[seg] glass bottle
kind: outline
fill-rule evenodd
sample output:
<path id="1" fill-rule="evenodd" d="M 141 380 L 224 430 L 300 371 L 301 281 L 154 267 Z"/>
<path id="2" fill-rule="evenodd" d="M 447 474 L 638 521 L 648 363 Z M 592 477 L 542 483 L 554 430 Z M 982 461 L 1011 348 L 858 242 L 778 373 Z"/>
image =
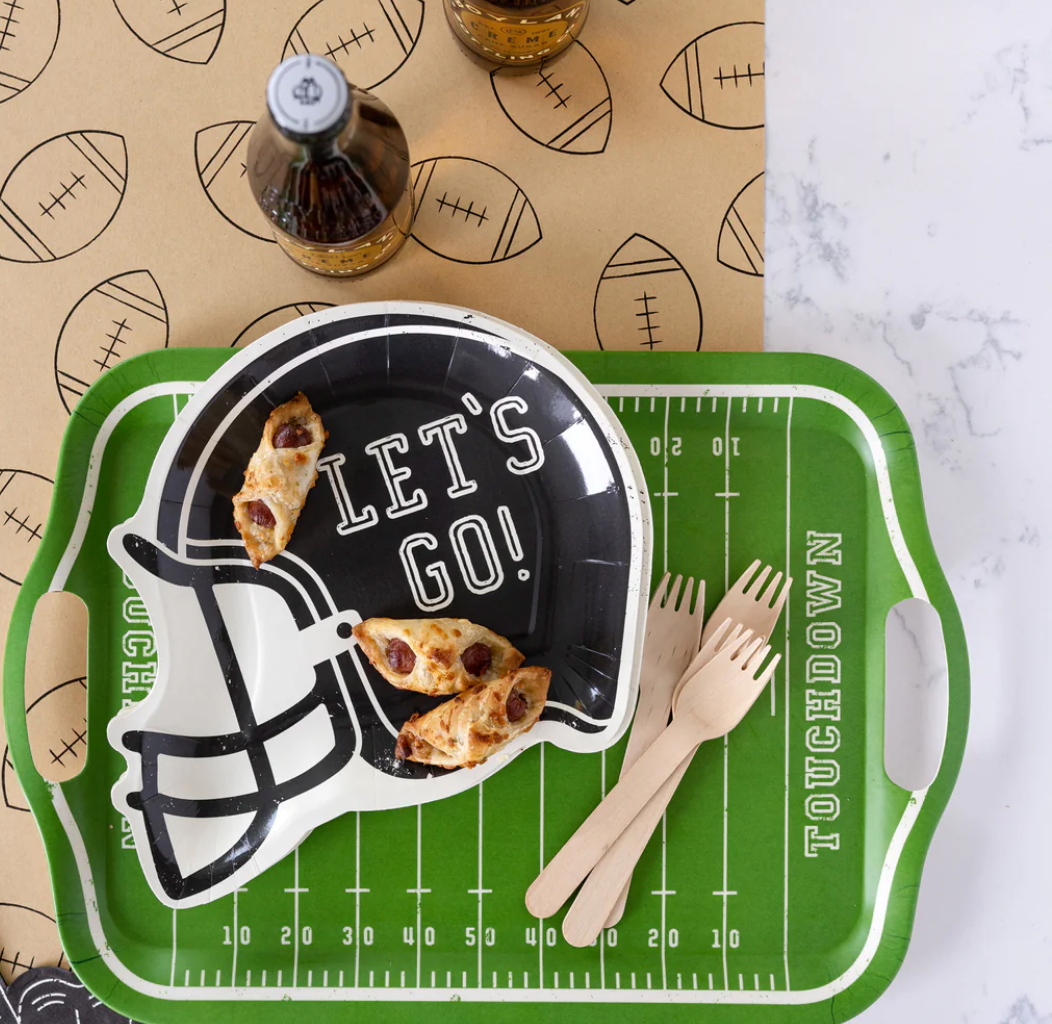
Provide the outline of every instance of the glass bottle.
<path id="1" fill-rule="evenodd" d="M 411 172 L 406 135 L 390 110 L 376 96 L 348 84 L 339 66 L 325 58 L 303 53 L 281 63 L 270 76 L 267 88 L 267 114 L 258 121 L 248 143 L 248 179 L 252 192 L 271 225 L 276 241 L 290 258 L 307 269 L 329 276 L 352 276 L 374 269 L 395 254 L 409 235 L 414 217 Z"/>
<path id="2" fill-rule="evenodd" d="M 491 70 L 503 68 L 520 68 L 524 71 L 534 70 L 543 62 L 549 62 L 564 51 L 577 37 L 587 17 L 589 0 L 443 0 L 446 17 L 456 39 L 474 60 Z"/>

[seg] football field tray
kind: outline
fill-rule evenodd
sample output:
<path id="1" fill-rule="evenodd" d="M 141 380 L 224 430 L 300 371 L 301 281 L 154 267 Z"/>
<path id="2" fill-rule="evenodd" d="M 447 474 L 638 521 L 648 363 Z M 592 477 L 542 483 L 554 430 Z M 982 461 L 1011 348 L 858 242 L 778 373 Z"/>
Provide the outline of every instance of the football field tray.
<path id="1" fill-rule="evenodd" d="M 968 668 L 961 622 L 927 534 L 913 439 L 894 401 L 867 376 L 835 360 L 800 355 L 570 353 L 620 418 L 644 467 L 654 522 L 653 581 L 666 570 L 705 578 L 709 611 L 754 557 L 794 576 L 791 599 L 772 643 L 785 657 L 771 686 L 728 739 L 703 745 L 635 874 L 625 917 L 588 949 L 566 945 L 557 919 L 537 921 L 522 903 L 528 884 L 617 779 L 624 742 L 600 754 L 575 754 L 541 743 L 471 791 L 423 806 L 347 815 L 316 829 L 294 853 L 235 893 L 208 905 L 172 911 L 155 900 L 143 876 L 127 824 L 109 800 L 124 761 L 105 741 L 105 725 L 123 704 L 145 696 L 154 670 L 135 593 L 105 551 L 108 532 L 135 512 L 157 447 L 196 387 L 234 354 L 227 350 L 167 350 L 120 363 L 89 390 L 69 422 L 44 541 L 20 594 L 5 652 L 5 711 L 13 760 L 47 846 L 62 940 L 70 962 L 96 995 L 135 1020 L 203 1024 L 246 1012 L 260 1022 L 389 1020 L 421 1002 L 437 1020 L 514 1022 L 535 1011 L 551 1020 L 610 1021 L 631 1012 L 633 1021 L 816 1021 L 848 1019 L 880 996 L 905 956 L 924 856 L 959 769 L 968 725 Z M 34 605 L 49 588 L 76 592 L 89 606 L 88 759 L 82 774 L 59 786 L 34 773 L 23 712 L 26 644 Z M 949 721 L 941 766 L 929 788 L 911 793 L 890 782 L 883 768 L 885 619 L 892 606 L 912 596 L 930 601 L 941 617 L 949 671 Z"/>

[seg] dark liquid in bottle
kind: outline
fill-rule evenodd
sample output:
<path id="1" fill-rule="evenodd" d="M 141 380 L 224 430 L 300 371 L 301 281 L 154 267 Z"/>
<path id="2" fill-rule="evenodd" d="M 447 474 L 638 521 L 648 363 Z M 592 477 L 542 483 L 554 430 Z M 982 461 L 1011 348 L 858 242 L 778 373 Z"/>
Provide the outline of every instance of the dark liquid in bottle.
<path id="1" fill-rule="evenodd" d="M 404 242 L 412 227 L 413 204 L 408 147 L 403 130 L 386 106 L 372 95 L 350 87 L 350 117 L 339 131 L 322 138 L 282 134 L 268 116 L 259 122 L 250 141 L 248 157 L 249 183 L 282 248 L 297 263 L 319 273 L 341 276 L 362 273 L 388 260 Z"/>
<path id="2" fill-rule="evenodd" d="M 536 69 L 541 63 L 550 61 L 563 52 L 578 36 L 587 16 L 589 0 L 547 0 L 541 3 L 534 0 L 442 0 L 448 22 L 455 37 L 470 57 L 490 70 L 502 68 L 519 68 L 525 71 Z"/>

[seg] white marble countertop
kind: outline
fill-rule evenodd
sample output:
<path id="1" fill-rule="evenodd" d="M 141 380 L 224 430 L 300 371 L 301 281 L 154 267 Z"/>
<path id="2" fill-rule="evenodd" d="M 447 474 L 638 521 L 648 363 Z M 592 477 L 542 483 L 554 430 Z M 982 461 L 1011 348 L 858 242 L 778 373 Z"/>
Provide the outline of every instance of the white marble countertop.
<path id="1" fill-rule="evenodd" d="M 964 619 L 973 677 L 971 724 L 965 764 L 926 861 L 911 946 L 901 970 L 884 996 L 858 1019 L 869 1024 L 906 1021 L 1052 1023 L 1052 743 L 1052 687 L 1036 665 L 1049 630 L 1042 602 L 1052 570 L 1044 541 L 1052 536 L 1045 434 L 1049 420 L 1044 390 L 1052 376 L 1052 201 L 1052 5 L 1045 0 L 887 0 L 880 4 L 768 0 L 766 343 L 769 350 L 814 351 L 848 360 L 872 375 L 894 395 L 915 433 L 932 537 Z"/>

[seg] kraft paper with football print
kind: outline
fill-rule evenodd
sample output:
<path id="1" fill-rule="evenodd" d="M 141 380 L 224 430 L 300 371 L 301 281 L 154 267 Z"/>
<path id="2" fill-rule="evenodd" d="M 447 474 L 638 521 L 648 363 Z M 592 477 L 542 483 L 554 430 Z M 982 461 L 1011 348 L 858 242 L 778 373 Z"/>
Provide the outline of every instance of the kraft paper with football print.
<path id="1" fill-rule="evenodd" d="M 553 65 L 525 76 L 491 75 L 465 58 L 447 28 L 439 0 L 268 0 L 252 4 L 213 0 L 21 0 L 0 8 L 0 336 L 7 424 L 0 480 L 0 633 L 44 528 L 62 431 L 83 390 L 121 359 L 163 346 L 244 345 L 296 317 L 337 304 L 378 299 L 420 299 L 465 305 L 502 317 L 564 349 L 758 349 L 762 348 L 764 47 L 762 0 L 595 0 L 579 42 Z M 400 118 L 409 138 L 418 208 L 413 240 L 383 269 L 354 281 L 330 281 L 299 269 L 281 253 L 246 188 L 247 136 L 263 111 L 265 79 L 282 58 L 303 51 L 335 58 L 352 82 L 373 90 Z M 58 962 L 44 855 L 12 771 L 4 759 L 0 832 L 0 973 L 9 978 L 27 962 Z M 41 681 L 26 698 L 31 732 L 68 764 L 83 754 L 83 668 L 72 667 Z"/>

